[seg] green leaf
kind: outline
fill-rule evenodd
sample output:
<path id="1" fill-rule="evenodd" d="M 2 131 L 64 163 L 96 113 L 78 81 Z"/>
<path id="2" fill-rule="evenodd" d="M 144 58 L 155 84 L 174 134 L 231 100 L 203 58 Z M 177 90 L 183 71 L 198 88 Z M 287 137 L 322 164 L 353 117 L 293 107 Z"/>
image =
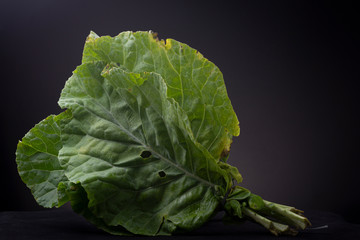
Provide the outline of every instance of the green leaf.
<path id="1" fill-rule="evenodd" d="M 224 207 L 227 212 L 233 214 L 231 215 L 236 216 L 240 218 L 244 217 L 243 216 L 242 213 L 241 206 L 240 202 L 236 200 L 230 200 L 225 203 L 225 207 Z"/>
<path id="2" fill-rule="evenodd" d="M 89 200 L 88 206 L 91 212 L 110 226 L 121 226 L 133 233 L 146 235 L 169 234 L 177 230 L 191 230 L 198 227 L 208 220 L 215 210 L 230 181 L 226 171 L 219 167 L 216 160 L 196 141 L 191 129 L 189 119 L 177 102 L 167 96 L 167 86 L 161 76 L 155 73 L 128 73 L 120 68 L 112 68 L 104 62 L 84 63 L 76 69 L 63 90 L 59 102 L 60 107 L 72 109 L 73 118 L 62 124 L 62 135 L 63 147 L 59 153 L 59 160 L 66 171 L 66 175 L 71 182 L 80 183 L 86 192 Z"/>
<path id="3" fill-rule="evenodd" d="M 231 194 L 230 193 L 228 197 L 229 201 L 231 199 L 237 200 L 241 201 L 239 200 L 244 200 L 248 198 L 251 194 L 252 193 L 248 190 L 239 186 L 236 186 L 232 193 Z"/>
<path id="4" fill-rule="evenodd" d="M 265 204 L 263 200 L 260 196 L 253 194 L 251 194 L 248 200 L 249 207 L 254 210 L 258 210 L 256 211 L 262 210 L 265 206 Z"/>
<path id="5" fill-rule="evenodd" d="M 70 201 L 74 211 L 82 215 L 91 222 L 101 229 L 116 235 L 129 235 L 130 233 L 121 227 L 107 226 L 102 219 L 96 217 L 87 207 L 88 201 L 86 194 L 79 184 L 70 183 L 65 175 L 64 169 L 60 165 L 58 158 L 58 152 L 62 147 L 60 122 L 65 121 L 71 118 L 71 111 L 66 111 L 56 116 L 51 115 L 36 125 L 25 136 L 18 144 L 16 155 L 16 160 L 18 167 L 19 173 L 23 181 L 31 190 L 34 197 L 39 204 L 44 207 L 59 207 Z"/>
<path id="6" fill-rule="evenodd" d="M 38 203 L 45 207 L 61 206 L 70 200 L 72 209 L 103 230 L 116 235 L 168 235 L 185 232 L 199 227 L 219 210 L 226 210 L 224 222 L 239 223 L 246 219 L 259 223 L 275 234 L 296 234 L 298 229 L 303 229 L 310 225 L 309 221 L 295 208 L 266 201 L 244 188 L 233 185 L 242 182 L 238 169 L 226 163 L 233 136 L 239 135 L 239 124 L 227 95 L 222 75 L 218 68 L 195 50 L 186 45 L 171 39 L 159 41 L 153 32 L 124 32 L 115 37 L 99 37 L 91 31 L 85 45 L 82 65 L 75 70 L 62 92 L 58 105 L 69 110 L 57 116 L 51 115 L 31 129 L 19 143 L 16 153 L 16 160 L 21 178 L 31 190 Z"/>
<path id="7" fill-rule="evenodd" d="M 16 160 L 20 176 L 23 181 L 31 190 L 34 197 L 39 204 L 44 207 L 61 206 L 64 202 L 58 203 L 58 197 L 57 186 L 62 181 L 66 181 L 63 168 L 60 166 L 58 158 L 58 153 L 62 146 L 60 139 L 60 135 L 61 131 L 59 125 L 60 121 L 70 117 L 69 112 L 64 112 L 56 116 L 52 115 L 50 116 L 36 125 L 30 130 L 18 144 L 16 154 Z"/>
<path id="8" fill-rule="evenodd" d="M 227 94 L 222 74 L 216 66 L 205 58 L 196 50 L 187 45 L 171 39 L 164 40 L 159 41 L 153 32 L 124 32 L 112 38 L 108 36 L 99 37 L 92 31 L 86 41 L 83 54 L 83 63 L 88 62 L 101 60 L 113 64 L 117 64 L 126 71 L 139 73 L 144 72 L 154 72 L 160 74 L 165 81 L 168 89 L 167 93 L 169 98 L 174 98 L 184 110 L 189 118 L 190 124 L 196 140 L 206 148 L 216 160 L 222 159 L 225 161 L 230 150 L 230 145 L 232 141 L 232 136 L 238 136 L 240 131 L 239 127 L 239 123 Z"/>
<path id="9" fill-rule="evenodd" d="M 236 167 L 230 165 L 230 164 L 223 162 L 220 161 L 219 163 L 218 161 L 218 165 L 223 169 L 227 171 L 228 173 L 232 178 L 233 179 L 238 183 L 241 183 L 243 179 L 241 175 Z"/>

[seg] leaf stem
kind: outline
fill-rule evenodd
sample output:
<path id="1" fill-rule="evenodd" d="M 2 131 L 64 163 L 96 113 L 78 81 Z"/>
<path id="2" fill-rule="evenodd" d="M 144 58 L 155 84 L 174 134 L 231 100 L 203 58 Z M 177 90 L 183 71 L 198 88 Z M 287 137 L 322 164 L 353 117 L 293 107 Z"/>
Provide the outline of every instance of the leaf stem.
<path id="1" fill-rule="evenodd" d="M 261 225 L 277 236 L 281 234 L 296 235 L 299 229 L 304 229 L 311 225 L 308 219 L 301 214 L 304 212 L 293 207 L 275 203 L 264 200 L 259 196 L 240 186 L 235 186 L 225 200 L 224 209 L 227 213 L 228 216 L 234 220 L 246 218 Z"/>
<path id="2" fill-rule="evenodd" d="M 311 224 L 307 218 L 302 215 L 302 211 L 298 210 L 293 207 L 283 205 L 271 202 L 264 200 L 265 205 L 266 207 L 264 212 L 271 216 L 272 217 L 279 219 L 283 222 L 284 222 L 297 228 L 298 229 L 302 229 L 302 230 L 311 225 Z"/>
<path id="3" fill-rule="evenodd" d="M 280 234 L 284 234 L 295 235 L 297 234 L 297 230 L 293 229 L 287 225 L 275 222 L 264 217 L 252 210 L 246 207 L 243 207 L 242 209 L 245 216 L 249 217 L 252 220 L 258 223 L 266 228 L 272 233 L 277 236 Z"/>

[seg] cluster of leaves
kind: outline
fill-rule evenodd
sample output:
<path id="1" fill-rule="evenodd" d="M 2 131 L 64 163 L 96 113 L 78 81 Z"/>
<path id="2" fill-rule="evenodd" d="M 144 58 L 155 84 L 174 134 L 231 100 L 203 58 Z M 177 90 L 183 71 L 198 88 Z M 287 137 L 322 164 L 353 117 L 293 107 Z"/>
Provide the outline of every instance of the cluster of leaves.
<path id="1" fill-rule="evenodd" d="M 189 231 L 199 227 L 220 209 L 224 209 L 229 219 L 242 219 L 246 217 L 263 225 L 275 234 L 295 232 L 294 228 L 303 228 L 307 226 L 305 219 L 290 207 L 267 202 L 243 188 L 234 185 L 243 180 L 237 169 L 226 162 L 233 136 L 239 136 L 239 123 L 229 100 L 220 70 L 198 52 L 185 44 L 169 39 L 159 41 L 153 32 L 124 32 L 113 38 L 108 36 L 100 37 L 91 32 L 86 41 L 83 54 L 82 64 L 78 66 L 66 83 L 58 102 L 64 112 L 56 116 L 51 115 L 31 129 L 19 143 L 16 153 L 16 159 L 20 176 L 31 190 L 37 202 L 44 207 L 58 207 L 70 201 L 73 209 L 100 228 L 114 234 L 169 235 L 178 232 Z M 255 212 L 268 216 L 281 212 L 281 224 L 263 217 Z M 290 212 L 294 213 L 302 225 L 287 216 Z"/>

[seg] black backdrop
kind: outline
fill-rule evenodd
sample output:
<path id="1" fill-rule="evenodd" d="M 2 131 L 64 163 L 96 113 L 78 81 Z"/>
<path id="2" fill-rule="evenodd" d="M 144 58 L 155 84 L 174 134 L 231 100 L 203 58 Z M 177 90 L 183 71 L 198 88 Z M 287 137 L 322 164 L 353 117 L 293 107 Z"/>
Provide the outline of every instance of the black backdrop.
<path id="1" fill-rule="evenodd" d="M 81 60 L 82 48 L 87 35 L 91 29 L 100 35 L 114 35 L 127 30 L 152 30 L 158 32 L 160 38 L 172 38 L 190 45 L 216 64 L 223 72 L 229 96 L 240 121 L 241 135 L 234 139 L 229 162 L 237 166 L 244 177 L 243 185 L 269 200 L 291 205 L 305 209 L 331 210 L 351 221 L 359 222 L 358 189 L 359 131 L 358 98 L 359 62 L 358 9 L 353 2 L 303 1 L 239 1 L 237 5 L 231 2 L 191 1 L 30 1 L 2 0 L 0 4 L 1 128 L 1 200 L 0 211 L 41 209 L 33 199 L 30 192 L 21 181 L 17 173 L 15 162 L 16 144 L 32 126 L 50 114 L 60 113 L 57 101 L 64 83 Z"/>

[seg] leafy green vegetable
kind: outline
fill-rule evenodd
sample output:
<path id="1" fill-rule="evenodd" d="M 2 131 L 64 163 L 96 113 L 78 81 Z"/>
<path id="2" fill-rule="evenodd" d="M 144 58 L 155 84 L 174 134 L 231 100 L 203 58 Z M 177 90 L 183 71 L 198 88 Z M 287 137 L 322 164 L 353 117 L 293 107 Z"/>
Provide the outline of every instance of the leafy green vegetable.
<path id="1" fill-rule="evenodd" d="M 30 189 L 38 203 L 45 207 L 59 207 L 67 202 L 71 202 L 72 208 L 98 227 L 113 234 L 122 235 L 140 234 L 145 235 L 167 235 L 192 230 L 199 227 L 218 211 L 225 210 L 227 220 L 234 222 L 245 219 L 254 221 L 269 229 L 274 234 L 293 234 L 311 224 L 299 211 L 291 207 L 269 202 L 237 185 L 243 179 L 236 168 L 226 163 L 233 136 L 239 135 L 238 121 L 230 102 L 220 70 L 195 50 L 174 40 L 159 41 L 153 32 L 124 32 L 115 37 L 99 37 L 91 31 L 85 45 L 82 63 L 66 83 L 58 103 L 65 111 L 57 116 L 51 115 L 29 131 L 18 145 L 16 157 L 20 176 Z"/>
<path id="2" fill-rule="evenodd" d="M 37 202 L 44 207 L 50 207 L 59 206 L 58 197 L 57 187 L 60 182 L 67 180 L 63 169 L 60 165 L 58 159 L 58 153 L 62 146 L 60 139 L 61 130 L 59 124 L 62 119 L 69 117 L 69 112 L 64 112 L 57 116 L 51 115 L 31 129 L 18 144 L 16 154 L 16 160 L 19 173 L 22 179 L 31 190 Z"/>

